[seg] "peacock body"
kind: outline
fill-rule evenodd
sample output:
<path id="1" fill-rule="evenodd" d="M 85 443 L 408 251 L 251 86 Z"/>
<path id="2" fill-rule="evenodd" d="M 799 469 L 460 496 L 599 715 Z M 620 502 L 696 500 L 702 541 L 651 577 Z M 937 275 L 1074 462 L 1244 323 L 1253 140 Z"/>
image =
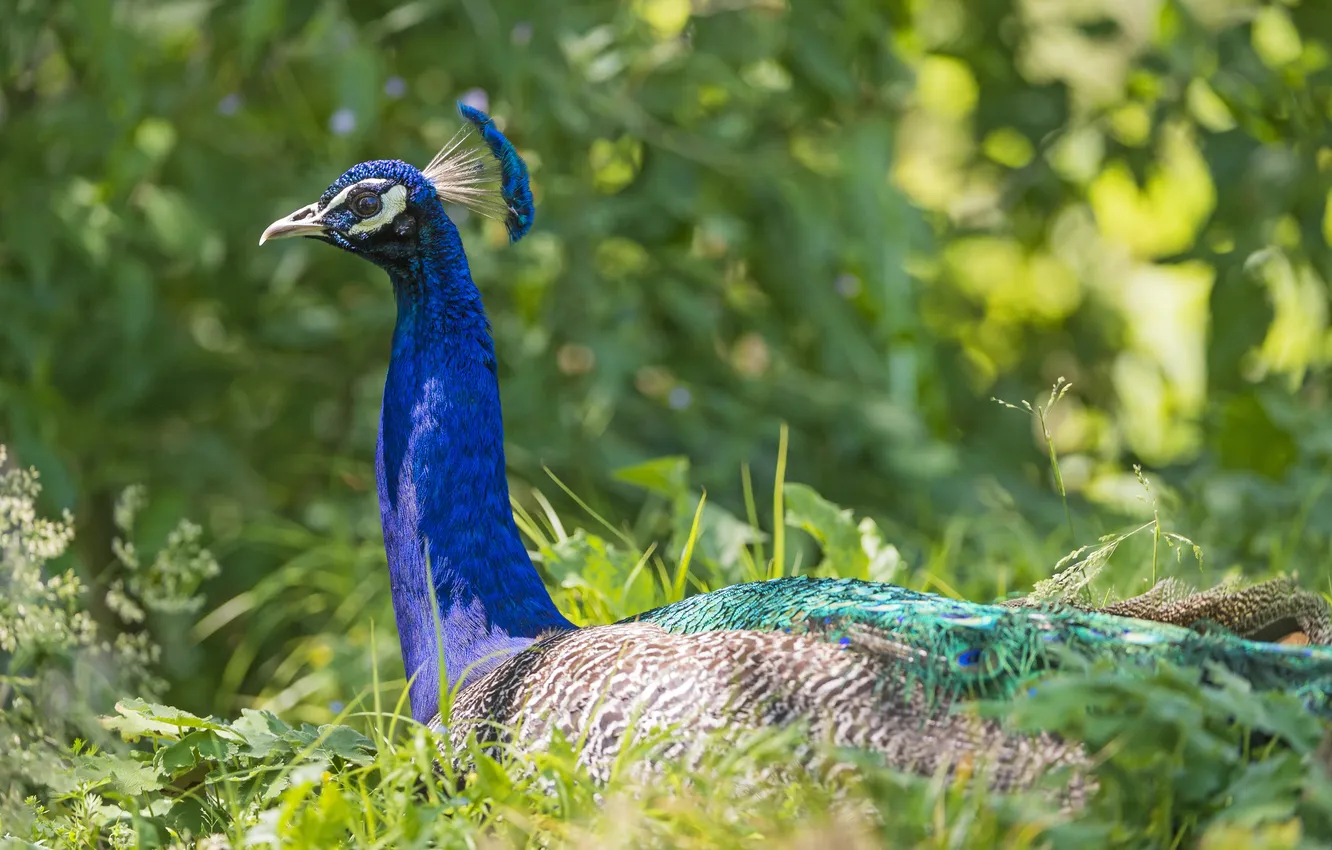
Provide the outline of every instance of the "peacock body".
<path id="1" fill-rule="evenodd" d="M 473 734 L 480 740 L 516 738 L 527 746 L 545 746 L 555 733 L 581 743 L 580 759 L 595 780 L 608 778 L 624 748 L 631 744 L 652 746 L 652 759 L 694 763 L 706 753 L 741 741 L 746 734 L 799 723 L 803 741 L 790 755 L 791 762 L 828 772 L 840 765 L 826 754 L 842 747 L 874 752 L 896 768 L 928 774 L 968 762 L 984 766 L 991 786 L 1004 790 L 1027 787 L 1050 769 L 1075 768 L 1063 790 L 1073 797 L 1080 795 L 1086 779 L 1075 771 L 1087 763 L 1080 747 L 1050 736 L 1008 733 L 998 722 L 953 710 L 950 702 L 936 699 L 922 681 L 907 675 L 894 659 L 809 635 L 752 629 L 675 632 L 654 623 L 626 622 L 555 634 L 463 689 L 451 708 L 448 730 L 456 746 Z"/>
<path id="2" fill-rule="evenodd" d="M 1084 765 L 1082 750 L 1050 735 L 1013 735 L 996 722 L 953 710 L 960 699 L 1011 697 L 1047 670 L 1101 657 L 1134 664 L 1163 659 L 1190 666 L 1220 665 L 1260 687 L 1298 692 L 1312 709 L 1325 710 L 1332 690 L 1332 647 L 1280 645 L 1266 641 L 1295 633 L 1319 644 L 1332 641 L 1327 607 L 1321 598 L 1279 581 L 1244 589 L 1185 595 L 1163 588 L 1101 611 L 1024 603 L 983 605 L 856 580 L 790 578 L 735 586 L 695 596 L 617 624 L 577 629 L 557 610 L 526 553 L 510 511 L 495 355 L 485 311 L 445 201 L 502 219 L 513 241 L 525 235 L 534 217 L 525 164 L 488 116 L 463 105 L 467 128 L 422 170 L 392 159 L 358 164 L 337 179 L 317 201 L 270 225 L 260 240 L 306 235 L 376 262 L 391 278 L 397 309 L 376 451 L 378 491 L 393 600 L 414 718 L 445 728 L 455 742 L 513 736 L 522 744 L 539 747 L 557 734 L 582 743 L 581 757 L 594 776 L 605 777 L 628 742 L 657 739 L 657 758 L 691 758 L 719 737 L 798 724 L 809 731 L 798 759 L 813 760 L 819 742 L 873 751 L 898 768 L 927 772 L 983 761 L 996 788 L 1025 788 L 1053 767 Z M 455 693 L 445 723 L 439 712 L 444 693 Z"/>

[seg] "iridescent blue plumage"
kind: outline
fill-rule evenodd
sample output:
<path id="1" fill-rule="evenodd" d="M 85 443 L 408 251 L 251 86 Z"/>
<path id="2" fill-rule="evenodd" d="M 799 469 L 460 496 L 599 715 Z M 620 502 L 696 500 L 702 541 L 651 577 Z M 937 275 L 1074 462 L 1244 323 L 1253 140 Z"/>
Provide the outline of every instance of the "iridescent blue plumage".
<path id="1" fill-rule="evenodd" d="M 394 605 L 414 715 L 425 720 L 438 710 L 441 688 L 481 674 L 546 633 L 572 628 L 550 600 L 522 545 L 510 509 L 494 348 L 480 294 L 473 282 L 457 228 L 445 212 L 441 198 L 480 199 L 478 185 L 489 176 L 474 152 L 455 141 L 452 157 L 439 160 L 428 173 L 398 160 L 378 160 L 358 164 L 336 179 L 317 202 L 273 223 L 263 239 L 302 235 L 326 241 L 376 263 L 388 273 L 398 308 L 382 404 L 376 475 Z M 523 228 L 532 219 L 525 170 L 509 143 L 486 117 L 472 110 L 469 117 L 482 128 L 488 148 L 512 160 L 503 166 L 504 176 L 522 186 L 504 190 L 506 205 Z"/>
<path id="2" fill-rule="evenodd" d="M 460 112 L 481 134 L 488 148 L 500 165 L 501 179 L 501 195 L 508 211 L 505 222 L 511 242 L 516 242 L 530 230 L 534 216 L 534 208 L 527 166 L 508 139 L 497 129 L 492 119 L 484 113 L 461 102 L 458 106 Z"/>
<path id="3" fill-rule="evenodd" d="M 1295 691 L 1313 708 L 1325 711 L 1332 688 L 1332 648 L 1279 646 L 1243 639 L 1300 634 L 1324 644 L 1332 639 L 1325 603 L 1280 582 L 1198 595 L 1146 595 L 1094 613 L 1069 604 L 1033 609 L 961 602 L 888 585 L 845 580 L 786 579 L 731 587 L 687 599 L 618 624 L 576 631 L 555 607 L 525 552 L 510 510 L 495 354 L 486 315 L 446 200 L 504 219 L 511 241 L 523 237 L 534 219 L 527 169 L 510 143 L 485 113 L 459 106 L 485 147 L 474 150 L 460 135 L 422 170 L 392 159 L 360 163 L 338 178 L 316 202 L 272 224 L 261 239 L 309 235 L 372 261 L 387 271 L 398 304 L 376 453 L 376 475 L 392 592 L 414 718 L 437 721 L 442 687 L 463 685 L 448 728 L 455 737 L 489 720 L 510 725 L 528 743 L 541 743 L 553 728 L 585 741 L 587 764 L 602 772 L 633 733 L 674 724 L 697 733 L 800 722 L 831 741 L 872 750 L 904 769 L 931 770 L 973 756 L 997 759 L 999 787 L 1027 786 L 1053 765 L 1081 765 L 1080 750 L 1050 738 L 1015 737 L 993 723 L 968 726 L 948 711 L 957 698 L 1010 696 L 1046 670 L 1100 657 L 1141 664 L 1158 658 L 1190 666 L 1220 665 L 1260 687 Z M 675 737 L 668 753 L 688 751 L 692 738 Z"/>

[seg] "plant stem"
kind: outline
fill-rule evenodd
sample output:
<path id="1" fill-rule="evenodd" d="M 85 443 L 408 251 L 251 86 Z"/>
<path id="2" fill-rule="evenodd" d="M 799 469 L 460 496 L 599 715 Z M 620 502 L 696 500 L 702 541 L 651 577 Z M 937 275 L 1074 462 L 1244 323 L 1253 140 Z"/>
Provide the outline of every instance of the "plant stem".
<path id="1" fill-rule="evenodd" d="M 784 484 L 788 446 L 788 427 L 786 423 L 782 423 L 779 434 L 779 447 L 775 480 L 773 503 L 773 562 L 768 576 L 772 578 L 778 578 L 784 575 L 785 536 L 784 531 Z"/>

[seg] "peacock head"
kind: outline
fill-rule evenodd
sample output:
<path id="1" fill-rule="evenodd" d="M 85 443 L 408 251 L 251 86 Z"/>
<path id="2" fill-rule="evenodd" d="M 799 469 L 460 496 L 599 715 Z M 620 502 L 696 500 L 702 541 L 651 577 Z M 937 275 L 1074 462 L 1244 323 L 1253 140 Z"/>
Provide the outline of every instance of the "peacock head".
<path id="1" fill-rule="evenodd" d="M 489 116 L 462 103 L 458 108 L 466 124 L 423 169 L 395 160 L 367 161 L 354 166 L 333 182 L 318 200 L 271 224 L 261 235 L 260 244 L 273 239 L 302 236 L 326 242 L 368 259 L 391 271 L 401 268 L 419 255 L 426 241 L 437 236 L 440 228 L 453 228 L 443 204 L 455 204 L 505 223 L 511 241 L 518 241 L 530 228 L 534 213 L 526 165 Z"/>

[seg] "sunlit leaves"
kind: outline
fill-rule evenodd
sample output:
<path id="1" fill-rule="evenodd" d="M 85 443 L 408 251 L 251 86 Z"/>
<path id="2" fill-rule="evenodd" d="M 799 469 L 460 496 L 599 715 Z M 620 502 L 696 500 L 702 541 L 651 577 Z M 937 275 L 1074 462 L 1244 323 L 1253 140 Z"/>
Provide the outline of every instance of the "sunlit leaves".
<path id="1" fill-rule="evenodd" d="M 597 190 L 607 194 L 614 194 L 622 190 L 633 181 L 642 163 L 642 144 L 636 140 L 627 136 L 613 141 L 609 139 L 598 139 L 594 140 L 589 151 L 589 164 L 592 170 L 593 184 Z"/>
<path id="2" fill-rule="evenodd" d="M 1149 170 L 1145 185 L 1140 187 L 1132 172 L 1122 164 L 1112 163 L 1092 182 L 1089 198 L 1099 226 L 1107 238 L 1119 242 L 1139 256 L 1151 258 L 1178 253 L 1190 248 L 1215 204 L 1215 189 L 1206 163 L 1190 135 L 1182 129 L 1175 128 L 1163 133 L 1159 163 Z"/>
<path id="3" fill-rule="evenodd" d="M 987 135 L 983 141 L 982 148 L 986 156 L 1002 165 L 1012 168 L 1020 168 L 1030 162 L 1034 154 L 1031 142 L 1023 135 L 1012 128 L 1000 128 Z"/>
<path id="4" fill-rule="evenodd" d="M 1123 270 L 1110 295 L 1131 322 L 1124 349 L 1116 356 L 1112 376 L 1122 401 L 1122 430 L 1141 456 L 1155 462 L 1196 452 L 1201 435 L 1196 423 L 1206 399 L 1205 334 L 1208 299 L 1213 283 L 1213 270 L 1204 263 L 1192 262 L 1169 265 L 1142 264 Z"/>
<path id="5" fill-rule="evenodd" d="M 1229 108 L 1204 79 L 1196 78 L 1190 81 L 1187 91 L 1187 102 L 1191 116 L 1202 126 L 1212 132 L 1224 132 L 1237 126 L 1235 119 Z"/>
<path id="6" fill-rule="evenodd" d="M 691 12 L 691 0 L 636 0 L 634 7 L 636 13 L 650 26 L 657 37 L 663 39 L 670 38 L 679 35 L 689 20 Z"/>
<path id="7" fill-rule="evenodd" d="M 917 65 L 916 96 L 921 107 L 928 112 L 946 118 L 955 120 L 966 117 L 975 108 L 979 94 L 977 82 L 972 71 L 965 63 L 951 57 L 941 56 L 927 56 Z"/>
<path id="8" fill-rule="evenodd" d="M 1255 12 L 1252 27 L 1252 39 L 1254 48 L 1264 63 L 1275 68 L 1290 64 L 1300 57 L 1302 50 L 1300 34 L 1291 20 L 1288 13 L 1279 5 L 1265 5 Z"/>
<path id="9" fill-rule="evenodd" d="M 1255 378 L 1269 374 L 1284 375 L 1292 386 L 1298 386 L 1311 366 L 1320 366 L 1332 361 L 1332 340 L 1328 336 L 1329 325 L 1328 286 L 1306 262 L 1291 259 L 1285 252 L 1274 249 L 1252 259 L 1248 269 L 1255 278 L 1265 284 L 1275 315 L 1261 346 L 1252 359 L 1250 367 Z"/>

